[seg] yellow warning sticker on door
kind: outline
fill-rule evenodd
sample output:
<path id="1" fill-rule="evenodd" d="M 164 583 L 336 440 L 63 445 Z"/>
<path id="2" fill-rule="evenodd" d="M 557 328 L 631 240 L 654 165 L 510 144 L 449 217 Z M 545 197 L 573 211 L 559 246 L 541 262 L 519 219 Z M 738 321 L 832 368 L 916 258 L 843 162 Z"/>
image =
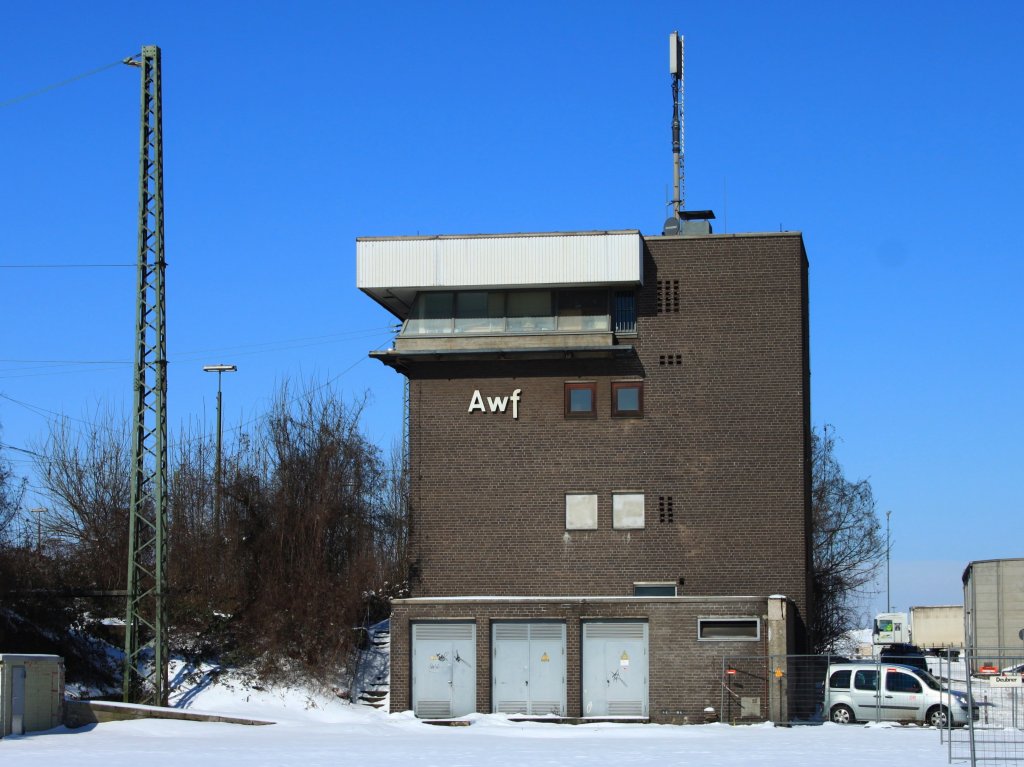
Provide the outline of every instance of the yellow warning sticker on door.
<path id="1" fill-rule="evenodd" d="M 627 652 L 625 650 L 620 657 L 620 667 L 624 668 L 628 668 L 630 660 Z"/>
<path id="2" fill-rule="evenodd" d="M 547 652 L 544 652 L 542 656 L 541 657 L 541 662 L 549 662 L 550 658 Z"/>

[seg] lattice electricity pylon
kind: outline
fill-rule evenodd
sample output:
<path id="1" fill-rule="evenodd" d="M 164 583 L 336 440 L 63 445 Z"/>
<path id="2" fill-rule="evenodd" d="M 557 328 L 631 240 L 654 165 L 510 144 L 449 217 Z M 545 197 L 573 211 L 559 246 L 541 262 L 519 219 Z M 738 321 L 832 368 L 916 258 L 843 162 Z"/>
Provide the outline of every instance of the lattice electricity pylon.
<path id="1" fill-rule="evenodd" d="M 162 706 L 167 704 L 168 645 L 166 617 L 167 441 L 166 397 L 167 389 L 165 313 L 165 280 L 160 49 L 155 46 L 144 46 L 139 57 L 124 62 L 141 68 L 141 144 L 137 296 L 131 496 L 123 700 Z"/>

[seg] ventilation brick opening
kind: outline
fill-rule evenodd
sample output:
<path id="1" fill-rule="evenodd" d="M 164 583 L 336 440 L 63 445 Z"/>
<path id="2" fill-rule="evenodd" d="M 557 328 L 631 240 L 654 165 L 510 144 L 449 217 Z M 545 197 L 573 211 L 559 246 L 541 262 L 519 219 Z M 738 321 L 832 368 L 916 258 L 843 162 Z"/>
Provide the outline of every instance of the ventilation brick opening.
<path id="1" fill-rule="evenodd" d="M 674 524 L 674 500 L 672 496 L 659 496 L 658 505 L 659 519 L 659 523 L 664 524 Z"/>
<path id="2" fill-rule="evenodd" d="M 672 313 L 678 313 L 680 310 L 680 302 L 679 280 L 657 280 L 657 310 L 659 314 Z"/>

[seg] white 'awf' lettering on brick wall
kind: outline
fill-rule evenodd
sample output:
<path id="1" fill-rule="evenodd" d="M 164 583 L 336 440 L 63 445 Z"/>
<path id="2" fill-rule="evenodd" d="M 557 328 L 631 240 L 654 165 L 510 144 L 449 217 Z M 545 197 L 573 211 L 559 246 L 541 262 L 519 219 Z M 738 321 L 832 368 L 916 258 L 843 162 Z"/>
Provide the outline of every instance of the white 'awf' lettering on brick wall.
<path id="1" fill-rule="evenodd" d="M 486 397 L 486 405 L 480 390 L 474 390 L 468 410 L 471 413 L 478 410 L 483 412 L 500 413 L 505 413 L 510 401 L 512 405 L 512 419 L 518 419 L 518 406 L 520 399 L 521 389 L 515 389 L 510 396 Z"/>

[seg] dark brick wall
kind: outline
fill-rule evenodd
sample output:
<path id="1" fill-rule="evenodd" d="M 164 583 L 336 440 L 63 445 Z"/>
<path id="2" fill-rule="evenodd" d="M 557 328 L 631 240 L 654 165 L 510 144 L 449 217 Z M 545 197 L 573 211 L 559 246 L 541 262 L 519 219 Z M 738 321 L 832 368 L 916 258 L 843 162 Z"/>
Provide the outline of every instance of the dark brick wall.
<path id="1" fill-rule="evenodd" d="M 411 370 L 411 549 L 414 562 L 414 597 L 474 595 L 629 595 L 634 581 L 685 581 L 682 595 L 785 595 L 793 600 L 800 616 L 806 615 L 809 518 L 808 470 L 809 384 L 805 254 L 799 233 L 695 238 L 648 238 L 645 256 L 645 285 L 638 295 L 637 331 L 634 358 L 620 361 L 585 360 L 436 363 Z M 641 419 L 611 418 L 610 382 L 639 374 L 645 380 L 645 416 Z M 575 380 L 597 380 L 598 417 L 591 420 L 563 418 L 563 384 Z M 565 531 L 564 493 L 587 492 L 599 494 L 599 528 L 592 531 Z M 646 527 L 642 530 L 613 530 L 611 493 L 620 490 L 646 493 Z M 475 388 L 487 398 L 522 390 L 519 415 L 466 412 Z M 678 280 L 679 312 L 658 313 L 658 281 Z M 659 523 L 658 496 L 673 497 L 674 522 Z M 663 355 L 681 363 L 661 365 Z"/>
<path id="2" fill-rule="evenodd" d="M 581 623 L 589 619 L 643 619 L 649 623 L 649 711 L 652 722 L 700 723 L 706 706 L 721 710 L 723 658 L 733 659 L 730 665 L 743 669 L 745 658 L 766 654 L 766 600 L 691 600 L 616 602 L 560 601 L 503 602 L 466 601 L 427 604 L 412 602 L 396 604 L 391 617 L 391 712 L 411 710 L 411 622 L 425 620 L 468 620 L 476 622 L 476 647 L 477 711 L 492 711 L 491 666 L 491 621 L 500 620 L 554 619 L 566 622 L 567 716 L 581 717 Z M 696 641 L 698 618 L 717 616 L 757 616 L 761 621 L 761 639 L 757 641 Z M 752 665 L 761 672 L 743 677 L 742 695 L 762 698 L 762 707 L 768 706 L 763 663 Z M 725 719 L 729 706 L 719 714 Z"/>

